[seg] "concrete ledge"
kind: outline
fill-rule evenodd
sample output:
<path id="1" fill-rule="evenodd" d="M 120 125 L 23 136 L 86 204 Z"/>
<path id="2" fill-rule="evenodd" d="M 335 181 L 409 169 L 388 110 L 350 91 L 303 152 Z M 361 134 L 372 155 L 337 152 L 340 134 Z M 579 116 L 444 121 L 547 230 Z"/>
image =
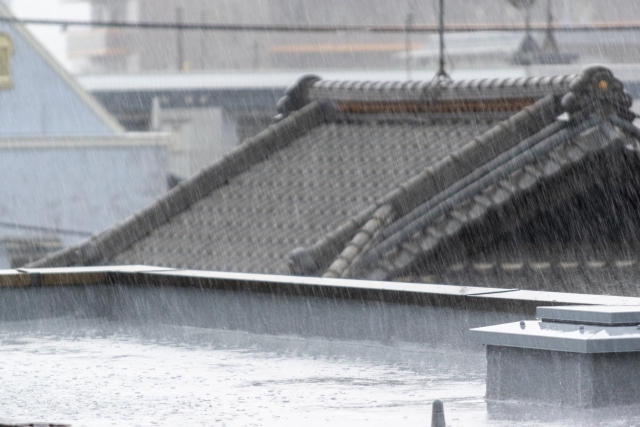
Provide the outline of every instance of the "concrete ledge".
<path id="1" fill-rule="evenodd" d="M 134 275 L 145 272 L 153 271 L 172 270 L 167 268 L 157 267 L 137 266 L 109 266 L 66 268 L 21 268 L 13 270 L 0 270 L 0 287 L 29 285 L 36 286 L 77 285 L 106 284 L 112 282 L 111 275 L 116 274 L 128 277 Z"/>
<path id="2" fill-rule="evenodd" d="M 431 348 L 453 347 L 461 351 L 480 351 L 484 348 L 470 340 L 469 329 L 486 325 L 512 322 L 533 316 L 537 305 L 572 304 L 640 304 L 640 299 L 547 293 L 522 295 L 520 290 L 509 289 L 300 277 L 185 270 L 143 266 L 103 266 L 89 267 L 8 270 L 0 272 L 0 321 L 64 317 L 121 320 L 128 324 L 188 326 L 282 336 L 316 337 L 332 340 L 352 340 L 376 342 L 392 346 L 408 343 Z"/>
<path id="3" fill-rule="evenodd" d="M 170 268 L 134 265 L 128 266 L 73 267 L 65 268 L 28 268 L 12 270 L 0 270 L 0 287 L 111 284 L 116 283 L 125 285 L 190 287 L 254 293 L 276 294 L 389 302 L 401 304 L 441 306 L 493 311 L 523 312 L 533 317 L 539 305 L 592 305 L 629 306 L 640 305 L 640 298 L 596 295 L 592 294 L 578 294 L 448 285 L 320 278 L 174 269 Z"/>

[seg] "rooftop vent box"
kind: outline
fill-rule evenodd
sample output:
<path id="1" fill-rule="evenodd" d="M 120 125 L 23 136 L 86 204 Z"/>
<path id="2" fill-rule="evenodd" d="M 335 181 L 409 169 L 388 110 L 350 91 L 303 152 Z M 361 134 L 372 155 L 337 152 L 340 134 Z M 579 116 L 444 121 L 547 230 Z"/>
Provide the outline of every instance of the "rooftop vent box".
<path id="1" fill-rule="evenodd" d="M 524 321 L 471 329 L 471 339 L 486 345 L 487 365 L 486 397 L 487 401 L 536 403 L 547 405 L 583 408 L 640 404 L 640 306 L 557 306 L 559 307 L 537 307 L 538 320 Z"/>

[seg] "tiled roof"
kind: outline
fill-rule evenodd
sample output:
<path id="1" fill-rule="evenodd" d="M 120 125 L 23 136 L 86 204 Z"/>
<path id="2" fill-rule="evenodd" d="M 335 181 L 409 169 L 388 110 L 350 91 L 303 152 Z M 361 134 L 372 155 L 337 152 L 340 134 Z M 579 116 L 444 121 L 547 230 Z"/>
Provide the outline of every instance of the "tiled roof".
<path id="1" fill-rule="evenodd" d="M 351 233 L 352 239 L 325 273 L 326 277 L 339 277 L 351 274 L 351 264 L 369 250 L 372 243 L 372 238 L 377 236 L 392 223 L 410 213 L 423 202 L 431 200 L 463 179 L 476 180 L 470 174 L 478 169 L 490 168 L 495 159 L 508 154 L 518 143 L 536 133 L 545 126 L 551 124 L 559 113 L 559 99 L 552 94 L 542 99 L 470 141 L 460 150 L 454 152 L 431 167 L 426 168 L 407 182 L 399 186 L 379 203 L 374 213 L 361 219 L 360 224 L 362 228 L 356 233 Z M 292 265 L 296 265 L 296 256 L 300 256 L 299 250 L 292 258 Z M 316 262 L 316 267 L 323 268 L 322 263 Z"/>
<path id="2" fill-rule="evenodd" d="M 553 124 L 560 113 L 560 95 L 567 93 L 577 76 L 442 83 L 378 83 L 326 82 L 310 75 L 288 91 L 279 105 L 279 121 L 267 130 L 245 142 L 227 157 L 184 182 L 139 214 L 77 246 L 46 257 L 33 266 L 63 266 L 101 264 L 147 264 L 173 267 L 267 273 L 321 274 L 344 251 L 351 252 L 348 242 L 359 244 L 368 252 L 373 246 L 359 241 L 365 235 L 372 236 L 409 214 L 422 203 L 453 187 L 462 179 Z M 357 250 L 337 275 L 350 274 L 350 263 L 361 253 Z"/>
<path id="3" fill-rule="evenodd" d="M 180 185 L 145 211 L 83 244 L 44 259 L 39 265 L 83 265 L 99 263 L 141 263 L 165 266 L 270 273 L 288 273 L 287 256 L 295 247 L 310 245 L 404 181 L 463 145 L 492 126 L 495 120 L 458 117 L 434 121 L 413 116 L 402 120 L 381 120 L 360 116 L 337 119 L 333 107 L 313 102 L 242 145 L 231 155 Z"/>
<path id="4" fill-rule="evenodd" d="M 310 245 L 424 167 L 428 166 L 489 127 L 485 122 L 460 123 L 455 127 L 444 124 L 428 125 L 419 123 L 405 124 L 377 124 L 364 121 L 351 123 L 329 123 L 320 125 L 269 157 L 269 161 L 259 163 L 232 179 L 228 183 L 175 217 L 171 221 L 111 260 L 115 264 L 133 263 L 230 271 L 288 274 L 287 256 L 295 247 Z"/>
<path id="5" fill-rule="evenodd" d="M 570 114 L 568 121 L 554 121 L 488 162 L 463 174 L 463 178 L 446 186 L 441 192 L 424 198 L 421 205 L 412 211 L 398 215 L 390 214 L 384 223 L 378 218 L 372 217 L 367 223 L 382 223 L 377 229 L 364 227 L 327 270 L 325 277 L 361 277 L 384 280 L 393 279 L 425 268 L 435 257 L 456 247 L 463 252 L 527 220 L 548 208 L 587 189 L 595 181 L 602 178 L 596 171 L 598 160 L 592 160 L 606 153 L 618 158 L 625 157 L 615 152 L 623 146 L 637 144 L 640 131 L 630 123 L 636 117 L 628 111 L 632 100 L 623 90 L 622 84 L 605 68 L 595 67 L 586 70 L 570 85 L 570 91 L 562 98 L 562 108 Z M 613 179 L 622 168 L 613 166 L 606 169 L 607 179 Z M 368 234 L 369 238 L 364 246 L 359 246 L 358 235 Z"/>

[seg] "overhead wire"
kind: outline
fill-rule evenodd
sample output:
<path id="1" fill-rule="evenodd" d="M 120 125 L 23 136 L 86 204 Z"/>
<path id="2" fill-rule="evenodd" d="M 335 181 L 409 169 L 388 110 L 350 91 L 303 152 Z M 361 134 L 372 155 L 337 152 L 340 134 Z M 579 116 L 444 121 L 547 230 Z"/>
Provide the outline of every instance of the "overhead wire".
<path id="1" fill-rule="evenodd" d="M 356 32 L 383 33 L 437 33 L 439 26 L 435 24 L 412 24 L 408 29 L 406 25 L 296 25 L 274 24 L 235 24 L 160 22 L 91 21 L 73 20 L 20 18 L 4 16 L 0 16 L 0 22 L 13 24 L 59 26 L 64 28 L 73 27 L 95 27 L 152 30 L 209 31 L 241 31 L 264 32 L 304 32 L 327 33 Z M 598 22 L 587 24 L 574 24 L 570 25 L 541 23 L 531 23 L 531 30 L 536 31 L 546 31 L 550 29 L 560 32 L 640 30 L 640 21 L 628 22 Z M 492 31 L 521 32 L 525 30 L 525 24 L 506 24 L 484 23 L 474 24 L 446 23 L 445 32 L 473 32 Z"/>
<path id="2" fill-rule="evenodd" d="M 90 237 L 93 233 L 85 231 L 74 230 L 32 225 L 21 224 L 13 222 L 0 222 L 0 228 L 10 228 L 19 230 L 34 231 L 57 234 L 64 235 L 72 235 L 84 237 Z"/>

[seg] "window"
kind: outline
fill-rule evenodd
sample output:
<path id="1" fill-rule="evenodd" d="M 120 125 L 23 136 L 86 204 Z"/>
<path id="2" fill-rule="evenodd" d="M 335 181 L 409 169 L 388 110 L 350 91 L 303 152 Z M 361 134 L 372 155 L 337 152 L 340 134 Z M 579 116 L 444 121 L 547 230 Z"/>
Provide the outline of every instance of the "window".
<path id="1" fill-rule="evenodd" d="M 13 83 L 11 73 L 11 68 L 10 59 L 14 52 L 14 44 L 10 37 L 5 33 L 0 33 L 0 89 L 9 89 L 13 88 Z"/>

